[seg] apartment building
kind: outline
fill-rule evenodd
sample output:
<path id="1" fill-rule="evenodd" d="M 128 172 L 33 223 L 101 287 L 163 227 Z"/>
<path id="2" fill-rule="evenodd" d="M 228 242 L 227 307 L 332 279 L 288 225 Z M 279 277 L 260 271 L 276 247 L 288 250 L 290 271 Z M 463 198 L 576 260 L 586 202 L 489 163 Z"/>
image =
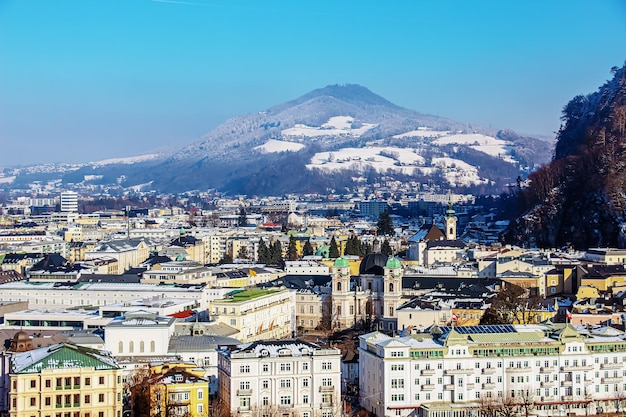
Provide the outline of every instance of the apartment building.
<path id="1" fill-rule="evenodd" d="M 366 409 L 379 415 L 427 417 L 462 417 L 471 416 L 484 411 L 485 404 L 496 406 L 526 407 L 530 415 L 547 416 L 562 414 L 588 415 L 605 412 L 615 412 L 626 399 L 624 393 L 626 389 L 626 335 L 621 331 L 608 327 L 593 327 L 554 324 L 550 325 L 515 325 L 444 327 L 433 326 L 429 332 L 400 337 L 392 337 L 376 332 L 361 336 L 359 344 L 359 366 L 361 403 Z"/>
<path id="2" fill-rule="evenodd" d="M 240 332 L 236 337 L 244 343 L 265 339 L 291 337 L 296 330 L 295 297 L 295 290 L 284 289 L 259 289 L 235 290 L 226 295 L 224 299 L 211 301 L 209 310 L 217 323 L 227 324 Z"/>
<path id="3" fill-rule="evenodd" d="M 7 392 L 3 393 L 8 399 L 8 416 L 13 417 L 29 417 L 34 415 L 44 417 L 120 417 L 123 406 L 122 396 L 123 392 L 120 369 L 113 359 L 101 351 L 75 345 L 61 343 L 52 346 L 28 350 L 8 355 L 8 379 Z"/>
<path id="4" fill-rule="evenodd" d="M 335 348 L 323 349 L 316 345 L 298 340 L 268 340 L 258 341 L 248 345 L 240 345 L 237 349 L 219 351 L 218 397 L 230 407 L 231 413 L 244 417 L 267 415 L 286 417 L 331 417 L 339 415 L 342 409 L 341 396 L 341 352 Z"/>

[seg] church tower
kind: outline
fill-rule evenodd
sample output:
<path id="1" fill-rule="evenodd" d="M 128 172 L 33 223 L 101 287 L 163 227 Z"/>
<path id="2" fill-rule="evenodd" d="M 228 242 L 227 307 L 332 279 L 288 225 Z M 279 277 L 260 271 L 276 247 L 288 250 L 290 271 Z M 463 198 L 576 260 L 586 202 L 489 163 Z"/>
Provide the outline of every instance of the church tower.
<path id="1" fill-rule="evenodd" d="M 355 295 L 351 288 L 350 266 L 348 260 L 343 257 L 339 257 L 335 261 L 331 271 L 332 281 L 332 313 L 331 318 L 333 329 L 344 329 L 355 324 L 355 316 L 354 312 L 355 306 Z"/>
<path id="2" fill-rule="evenodd" d="M 448 203 L 448 207 L 446 211 L 445 220 L 445 235 L 447 240 L 457 240 L 457 227 L 456 223 L 458 218 L 455 216 L 455 212 L 452 206 L 451 197 Z"/>
<path id="3" fill-rule="evenodd" d="M 397 330 L 397 308 L 401 305 L 402 289 L 402 267 L 400 261 L 396 258 L 391 256 L 386 263 L 384 270 L 383 283 L 383 300 L 384 304 L 383 311 L 383 325 L 385 330 L 389 331 L 393 331 Z"/>

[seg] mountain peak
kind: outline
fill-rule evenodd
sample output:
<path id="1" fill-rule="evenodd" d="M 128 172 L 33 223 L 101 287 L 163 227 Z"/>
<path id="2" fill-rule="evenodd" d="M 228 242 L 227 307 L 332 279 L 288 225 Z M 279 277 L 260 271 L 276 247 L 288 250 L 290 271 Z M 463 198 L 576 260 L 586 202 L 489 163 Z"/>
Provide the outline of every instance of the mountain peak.
<path id="1" fill-rule="evenodd" d="M 324 96 L 328 96 L 351 104 L 360 105 L 364 105 L 389 106 L 397 109 L 397 106 L 380 96 L 374 93 L 367 88 L 357 84 L 334 84 L 322 88 L 316 89 L 292 101 L 287 104 L 294 105 L 303 103 L 309 100 Z"/>

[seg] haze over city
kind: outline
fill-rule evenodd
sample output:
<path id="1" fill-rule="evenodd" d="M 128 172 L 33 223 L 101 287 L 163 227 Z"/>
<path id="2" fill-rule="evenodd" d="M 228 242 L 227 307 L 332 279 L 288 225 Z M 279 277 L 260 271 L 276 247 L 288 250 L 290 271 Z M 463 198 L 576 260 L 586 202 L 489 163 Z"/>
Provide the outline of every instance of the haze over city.
<path id="1" fill-rule="evenodd" d="M 80 162 L 139 154 L 163 147 L 178 148 L 194 141 L 231 116 L 257 112 L 329 84 L 357 83 L 403 107 L 466 122 L 554 138 L 563 106 L 575 95 L 592 92 L 610 76 L 608 69 L 623 64 L 623 35 L 626 31 L 626 5 L 620 1 L 484 2 L 401 2 L 388 5 L 377 2 L 284 2 L 168 1 L 6 1 L 0 1 L 0 135 L 3 145 L 0 166 L 50 162 Z"/>

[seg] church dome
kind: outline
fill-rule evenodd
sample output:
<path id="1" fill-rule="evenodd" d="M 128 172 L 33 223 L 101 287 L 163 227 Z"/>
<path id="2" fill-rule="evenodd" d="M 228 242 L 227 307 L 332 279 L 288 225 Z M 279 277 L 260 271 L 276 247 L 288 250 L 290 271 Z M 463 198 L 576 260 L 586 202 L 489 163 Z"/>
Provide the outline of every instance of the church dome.
<path id="1" fill-rule="evenodd" d="M 372 253 L 374 254 L 369 254 L 364 257 L 359 267 L 359 274 L 363 275 L 367 274 L 372 275 L 383 275 L 384 271 L 388 258 L 388 256 L 381 253 Z"/>
<path id="2" fill-rule="evenodd" d="M 349 263 L 348 260 L 343 257 L 340 257 L 335 260 L 334 265 L 336 267 L 349 267 Z"/>
<path id="3" fill-rule="evenodd" d="M 391 269 L 396 269 L 401 268 L 401 264 L 400 261 L 396 258 L 392 256 L 392 257 L 389 258 L 386 263 L 386 268 Z"/>

